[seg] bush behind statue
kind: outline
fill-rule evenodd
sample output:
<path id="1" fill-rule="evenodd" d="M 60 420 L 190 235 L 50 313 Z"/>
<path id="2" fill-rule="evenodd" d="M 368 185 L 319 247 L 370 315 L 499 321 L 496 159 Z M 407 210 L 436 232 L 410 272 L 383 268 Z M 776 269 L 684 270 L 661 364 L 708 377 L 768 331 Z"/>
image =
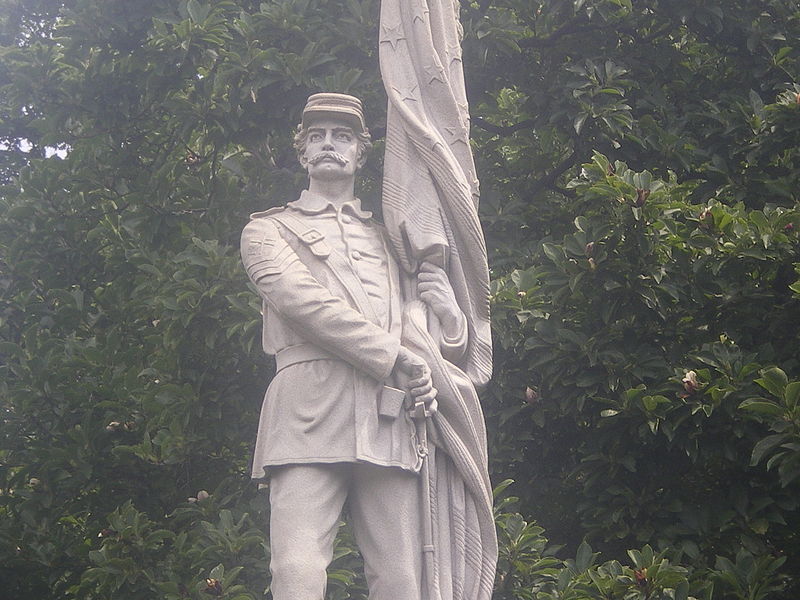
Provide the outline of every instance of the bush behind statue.
<path id="1" fill-rule="evenodd" d="M 573 2 L 463 2 L 464 56 L 482 195 L 481 213 L 492 255 L 495 342 L 499 368 L 485 396 L 494 481 L 513 478 L 518 502 L 497 504 L 502 557 L 496 595 L 506 598 L 791 598 L 797 596 L 798 379 L 798 196 L 800 105 L 797 3 L 787 0 L 715 4 L 577 0 Z M 259 307 L 238 265 L 238 234 L 250 211 L 293 198 L 303 181 L 291 144 L 297 109 L 312 91 L 356 92 L 364 101 L 380 148 L 383 99 L 376 62 L 378 3 L 366 0 L 184 1 L 72 0 L 9 5 L 0 24 L 0 122 L 0 247 L 3 253 L 0 280 L 0 577 L 5 595 L 16 598 L 261 598 L 268 585 L 265 493 L 250 485 L 246 472 L 269 364 L 258 348 Z M 344 530 L 328 587 L 335 598 L 365 597 L 358 555 Z M 380 188 L 379 151 L 367 163 L 359 195 L 374 203 Z M 561 548 L 556 554 L 535 520 Z"/>

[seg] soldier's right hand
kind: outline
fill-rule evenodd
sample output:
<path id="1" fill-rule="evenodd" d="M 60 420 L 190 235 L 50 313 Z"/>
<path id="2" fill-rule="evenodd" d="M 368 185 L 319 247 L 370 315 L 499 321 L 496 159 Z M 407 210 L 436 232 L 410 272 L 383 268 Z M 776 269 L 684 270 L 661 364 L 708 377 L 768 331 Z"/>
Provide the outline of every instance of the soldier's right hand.
<path id="1" fill-rule="evenodd" d="M 404 347 L 401 346 L 394 367 L 409 378 L 408 384 L 409 392 L 416 402 L 423 402 L 430 413 L 436 412 L 438 406 L 436 400 L 437 390 L 432 386 L 431 371 L 427 363 L 423 358 Z"/>

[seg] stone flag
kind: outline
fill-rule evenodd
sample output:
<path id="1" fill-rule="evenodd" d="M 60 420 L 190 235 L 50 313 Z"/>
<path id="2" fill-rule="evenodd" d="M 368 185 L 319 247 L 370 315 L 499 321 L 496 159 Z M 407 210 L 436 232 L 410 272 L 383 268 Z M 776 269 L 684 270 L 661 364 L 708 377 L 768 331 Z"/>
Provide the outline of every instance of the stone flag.
<path id="1" fill-rule="evenodd" d="M 468 322 L 470 342 L 463 370 L 478 387 L 488 383 L 492 369 L 488 276 L 485 241 L 477 214 L 479 191 L 469 139 L 469 117 L 461 58 L 461 31 L 457 0 L 382 0 L 380 23 L 380 62 L 383 81 L 389 98 L 383 188 L 383 214 L 395 251 L 406 269 L 413 274 L 418 262 L 424 259 L 437 264 L 445 269 Z"/>
<path id="2" fill-rule="evenodd" d="M 433 535 L 424 543 L 425 561 L 423 596 L 426 600 L 491 600 L 497 556 L 497 542 L 492 509 L 492 490 L 488 475 L 485 425 L 476 389 L 489 381 L 492 369 L 486 248 L 478 216 L 478 185 L 469 139 L 469 119 L 461 60 L 461 32 L 457 0 L 382 0 L 380 27 L 380 62 L 383 81 L 389 98 L 383 192 L 383 217 L 395 251 L 407 273 L 414 274 L 420 261 L 430 261 L 444 268 L 468 323 L 469 343 L 465 358 L 456 365 L 443 359 L 437 344 L 429 334 L 424 306 L 419 300 L 408 303 L 404 312 L 403 345 L 425 358 L 431 368 L 439 409 L 430 420 L 428 430 L 432 443 L 423 468 L 423 493 Z"/>

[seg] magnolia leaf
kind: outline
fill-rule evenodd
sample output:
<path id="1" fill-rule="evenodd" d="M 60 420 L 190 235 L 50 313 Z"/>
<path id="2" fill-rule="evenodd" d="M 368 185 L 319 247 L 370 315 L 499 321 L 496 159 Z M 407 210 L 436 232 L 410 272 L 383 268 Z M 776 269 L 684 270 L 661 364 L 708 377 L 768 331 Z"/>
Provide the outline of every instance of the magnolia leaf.
<path id="1" fill-rule="evenodd" d="M 754 446 L 751 457 L 750 466 L 754 466 L 760 463 L 768 452 L 772 450 L 789 438 L 789 435 L 785 434 L 773 434 L 762 439 Z"/>
<path id="2" fill-rule="evenodd" d="M 739 408 L 746 411 L 761 415 L 779 416 L 783 414 L 783 409 L 778 404 L 762 399 L 749 399 L 740 403 Z"/>
<path id="3" fill-rule="evenodd" d="M 583 541 L 577 551 L 575 563 L 577 571 L 581 573 L 585 572 L 593 563 L 594 557 L 591 546 L 585 541 Z"/>
<path id="4" fill-rule="evenodd" d="M 800 399 L 800 382 L 792 382 L 787 385 L 785 389 L 784 396 L 784 400 L 786 405 L 788 409 L 793 410 L 796 408 Z"/>
<path id="5" fill-rule="evenodd" d="M 773 367 L 768 369 L 763 370 L 761 374 L 761 378 L 755 380 L 756 383 L 778 398 L 782 398 L 784 393 L 785 388 L 788 382 L 788 379 L 784 371 L 777 367 Z"/>

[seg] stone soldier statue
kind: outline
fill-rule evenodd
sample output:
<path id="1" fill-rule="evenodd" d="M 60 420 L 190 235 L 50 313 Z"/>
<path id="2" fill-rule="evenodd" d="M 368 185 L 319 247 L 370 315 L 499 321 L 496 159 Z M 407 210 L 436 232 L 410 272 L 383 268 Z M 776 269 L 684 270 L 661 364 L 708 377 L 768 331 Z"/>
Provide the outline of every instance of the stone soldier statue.
<path id="1" fill-rule="evenodd" d="M 466 349 L 467 327 L 443 269 L 425 262 L 411 278 L 399 269 L 384 230 L 354 195 L 354 179 L 371 144 L 360 101 L 349 95 L 324 93 L 309 97 L 296 138 L 299 159 L 309 174 L 309 188 L 287 206 L 253 214 L 242 235 L 242 258 L 248 274 L 263 300 L 263 343 L 265 351 L 276 356 L 277 373 L 266 394 L 260 420 L 253 467 L 254 479 L 269 477 L 272 592 L 275 600 L 322 600 L 337 527 L 345 501 L 361 553 L 372 600 L 417 600 L 430 597 L 422 591 L 423 548 L 419 469 L 422 462 L 417 431 L 407 408 L 415 401 L 436 412 L 436 394 L 427 360 L 401 343 L 404 300 L 411 294 L 426 304 L 439 323 L 439 351 L 446 360 L 458 361 Z"/>

